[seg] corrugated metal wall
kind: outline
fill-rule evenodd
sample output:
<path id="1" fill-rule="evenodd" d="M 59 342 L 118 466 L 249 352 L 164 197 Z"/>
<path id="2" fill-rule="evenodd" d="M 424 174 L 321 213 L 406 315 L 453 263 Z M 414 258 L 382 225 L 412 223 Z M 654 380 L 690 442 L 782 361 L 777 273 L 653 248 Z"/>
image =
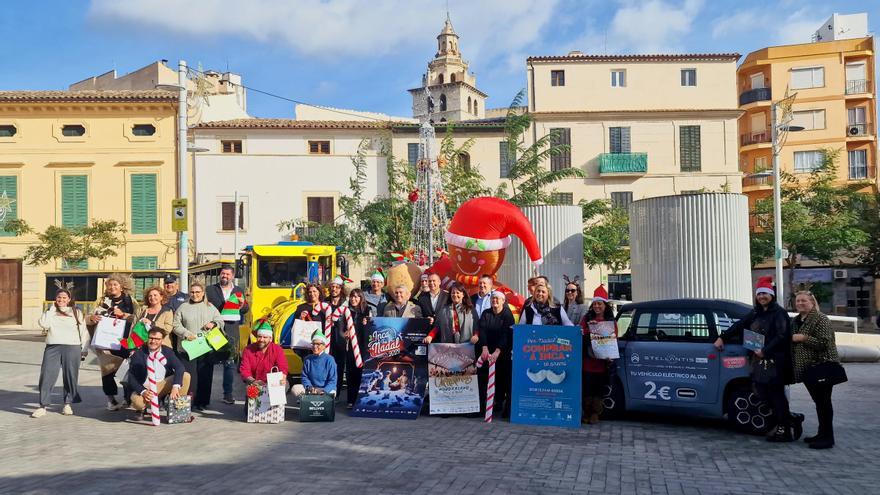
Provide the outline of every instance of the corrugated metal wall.
<path id="1" fill-rule="evenodd" d="M 580 206 L 532 206 L 521 208 L 525 216 L 531 221 L 545 262 L 539 268 L 539 274 L 547 276 L 551 282 L 555 297 L 562 300 L 564 285 L 562 278 L 563 273 L 572 278 L 578 275 L 582 280 L 584 275 L 583 260 L 583 250 L 582 215 Z M 498 280 L 527 297 L 527 282 L 533 273 L 531 261 L 518 238 L 514 236 L 506 254 L 505 260 L 498 274 Z"/>
<path id="2" fill-rule="evenodd" d="M 745 195 L 728 193 L 711 193 L 705 194 L 679 195 L 649 198 L 633 202 L 630 206 L 631 261 L 633 300 L 640 301 L 674 298 L 721 298 L 751 303 L 750 252 L 748 224 L 748 201 Z"/>

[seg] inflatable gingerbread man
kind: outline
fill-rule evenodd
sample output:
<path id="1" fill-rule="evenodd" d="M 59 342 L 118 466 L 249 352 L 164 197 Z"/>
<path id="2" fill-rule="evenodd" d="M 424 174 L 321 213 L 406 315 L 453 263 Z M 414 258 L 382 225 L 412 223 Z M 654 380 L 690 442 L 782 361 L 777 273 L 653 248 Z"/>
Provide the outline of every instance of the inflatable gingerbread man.
<path id="1" fill-rule="evenodd" d="M 522 242 L 533 264 L 538 267 L 542 262 L 542 255 L 529 219 L 512 203 L 496 197 L 480 197 L 468 201 L 462 204 L 453 217 L 445 234 L 445 238 L 448 244 L 448 255 L 443 256 L 427 270 L 441 276 L 445 287 L 456 281 L 464 284 L 470 294 L 477 293 L 479 278 L 484 275 L 492 277 L 495 282 L 495 289 L 506 293 L 508 303 L 518 308 L 522 306 L 525 298 L 496 280 L 496 274 L 504 261 L 506 250 L 511 241 L 511 235 L 516 235 Z"/>

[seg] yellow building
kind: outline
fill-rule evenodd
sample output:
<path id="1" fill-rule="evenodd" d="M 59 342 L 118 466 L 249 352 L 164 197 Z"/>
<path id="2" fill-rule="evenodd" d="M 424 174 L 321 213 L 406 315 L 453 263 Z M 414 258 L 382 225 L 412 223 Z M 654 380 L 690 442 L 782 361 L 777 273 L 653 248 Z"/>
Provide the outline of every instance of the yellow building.
<path id="1" fill-rule="evenodd" d="M 876 105 L 876 90 L 870 76 L 875 73 L 873 37 L 858 38 L 764 48 L 749 54 L 738 69 L 739 104 L 744 113 L 739 121 L 740 139 L 740 166 L 744 173 L 743 190 L 749 197 L 751 207 L 756 200 L 772 194 L 772 178 L 755 178 L 748 175 L 772 168 L 770 133 L 770 103 L 783 99 L 787 91 L 796 95 L 792 109 L 792 126 L 803 127 L 800 131 L 790 132 L 779 156 L 780 170 L 796 173 L 808 173 L 821 162 L 823 149 L 839 150 L 838 177 L 841 182 L 869 180 L 876 185 L 877 138 L 875 125 Z"/>
<path id="2" fill-rule="evenodd" d="M 117 255 L 102 261 L 92 259 L 78 267 L 62 266 L 61 262 L 35 267 L 23 263 L 22 258 L 26 248 L 36 242 L 36 235 L 15 237 L 0 229 L 0 323 L 33 327 L 46 296 L 45 273 L 73 268 L 116 270 L 177 268 L 176 236 L 171 229 L 171 202 L 176 192 L 176 93 L 161 91 L 0 91 L 0 216 L 3 220 L 21 218 L 39 233 L 51 225 L 78 227 L 95 220 L 115 220 L 126 223 L 126 245 L 117 249 Z"/>

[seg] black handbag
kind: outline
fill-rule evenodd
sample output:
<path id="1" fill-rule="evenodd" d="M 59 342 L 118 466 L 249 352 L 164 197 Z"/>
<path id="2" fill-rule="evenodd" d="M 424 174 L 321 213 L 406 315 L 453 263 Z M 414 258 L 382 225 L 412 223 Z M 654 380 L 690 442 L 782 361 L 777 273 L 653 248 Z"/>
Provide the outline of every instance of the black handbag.
<path id="1" fill-rule="evenodd" d="M 774 359 L 763 358 L 754 362 L 752 369 L 752 378 L 754 382 L 761 384 L 768 384 L 776 381 L 778 377 L 778 368 Z"/>
<path id="2" fill-rule="evenodd" d="M 301 396 L 300 405 L 300 414 L 299 418 L 301 422 L 333 422 L 335 419 L 335 401 L 333 396 L 327 395 L 306 394 Z"/>
<path id="3" fill-rule="evenodd" d="M 804 383 L 808 385 L 827 385 L 831 386 L 846 382 L 848 379 L 845 370 L 841 364 L 837 362 L 833 362 L 829 361 L 820 363 L 807 368 L 804 373 Z"/>

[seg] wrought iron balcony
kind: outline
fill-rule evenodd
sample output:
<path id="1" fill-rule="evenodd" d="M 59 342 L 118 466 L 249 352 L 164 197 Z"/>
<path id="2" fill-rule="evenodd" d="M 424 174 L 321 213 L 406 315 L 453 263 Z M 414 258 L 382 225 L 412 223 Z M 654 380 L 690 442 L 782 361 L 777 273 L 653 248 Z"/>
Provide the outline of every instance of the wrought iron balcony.
<path id="1" fill-rule="evenodd" d="M 608 174 L 623 175 L 642 175 L 647 173 L 647 153 L 640 152 L 630 153 L 604 153 L 600 155 L 600 160 L 599 169 L 600 175 Z"/>
<path id="2" fill-rule="evenodd" d="M 755 88 L 741 93 L 739 97 L 739 103 L 741 106 L 758 101 L 771 101 L 771 88 Z"/>
<path id="3" fill-rule="evenodd" d="M 864 94 L 870 92 L 870 81 L 863 79 L 858 80 L 847 80 L 846 85 L 845 94 L 847 95 Z"/>
<path id="4" fill-rule="evenodd" d="M 861 123 L 856 123 L 854 124 L 847 124 L 846 129 L 846 133 L 847 137 L 858 137 L 869 136 L 871 133 L 871 127 L 869 124 Z"/>
<path id="5" fill-rule="evenodd" d="M 756 132 L 745 134 L 741 136 L 741 140 L 742 146 L 746 146 L 754 144 L 765 143 L 770 143 L 770 131 L 763 131 L 761 132 Z"/>

